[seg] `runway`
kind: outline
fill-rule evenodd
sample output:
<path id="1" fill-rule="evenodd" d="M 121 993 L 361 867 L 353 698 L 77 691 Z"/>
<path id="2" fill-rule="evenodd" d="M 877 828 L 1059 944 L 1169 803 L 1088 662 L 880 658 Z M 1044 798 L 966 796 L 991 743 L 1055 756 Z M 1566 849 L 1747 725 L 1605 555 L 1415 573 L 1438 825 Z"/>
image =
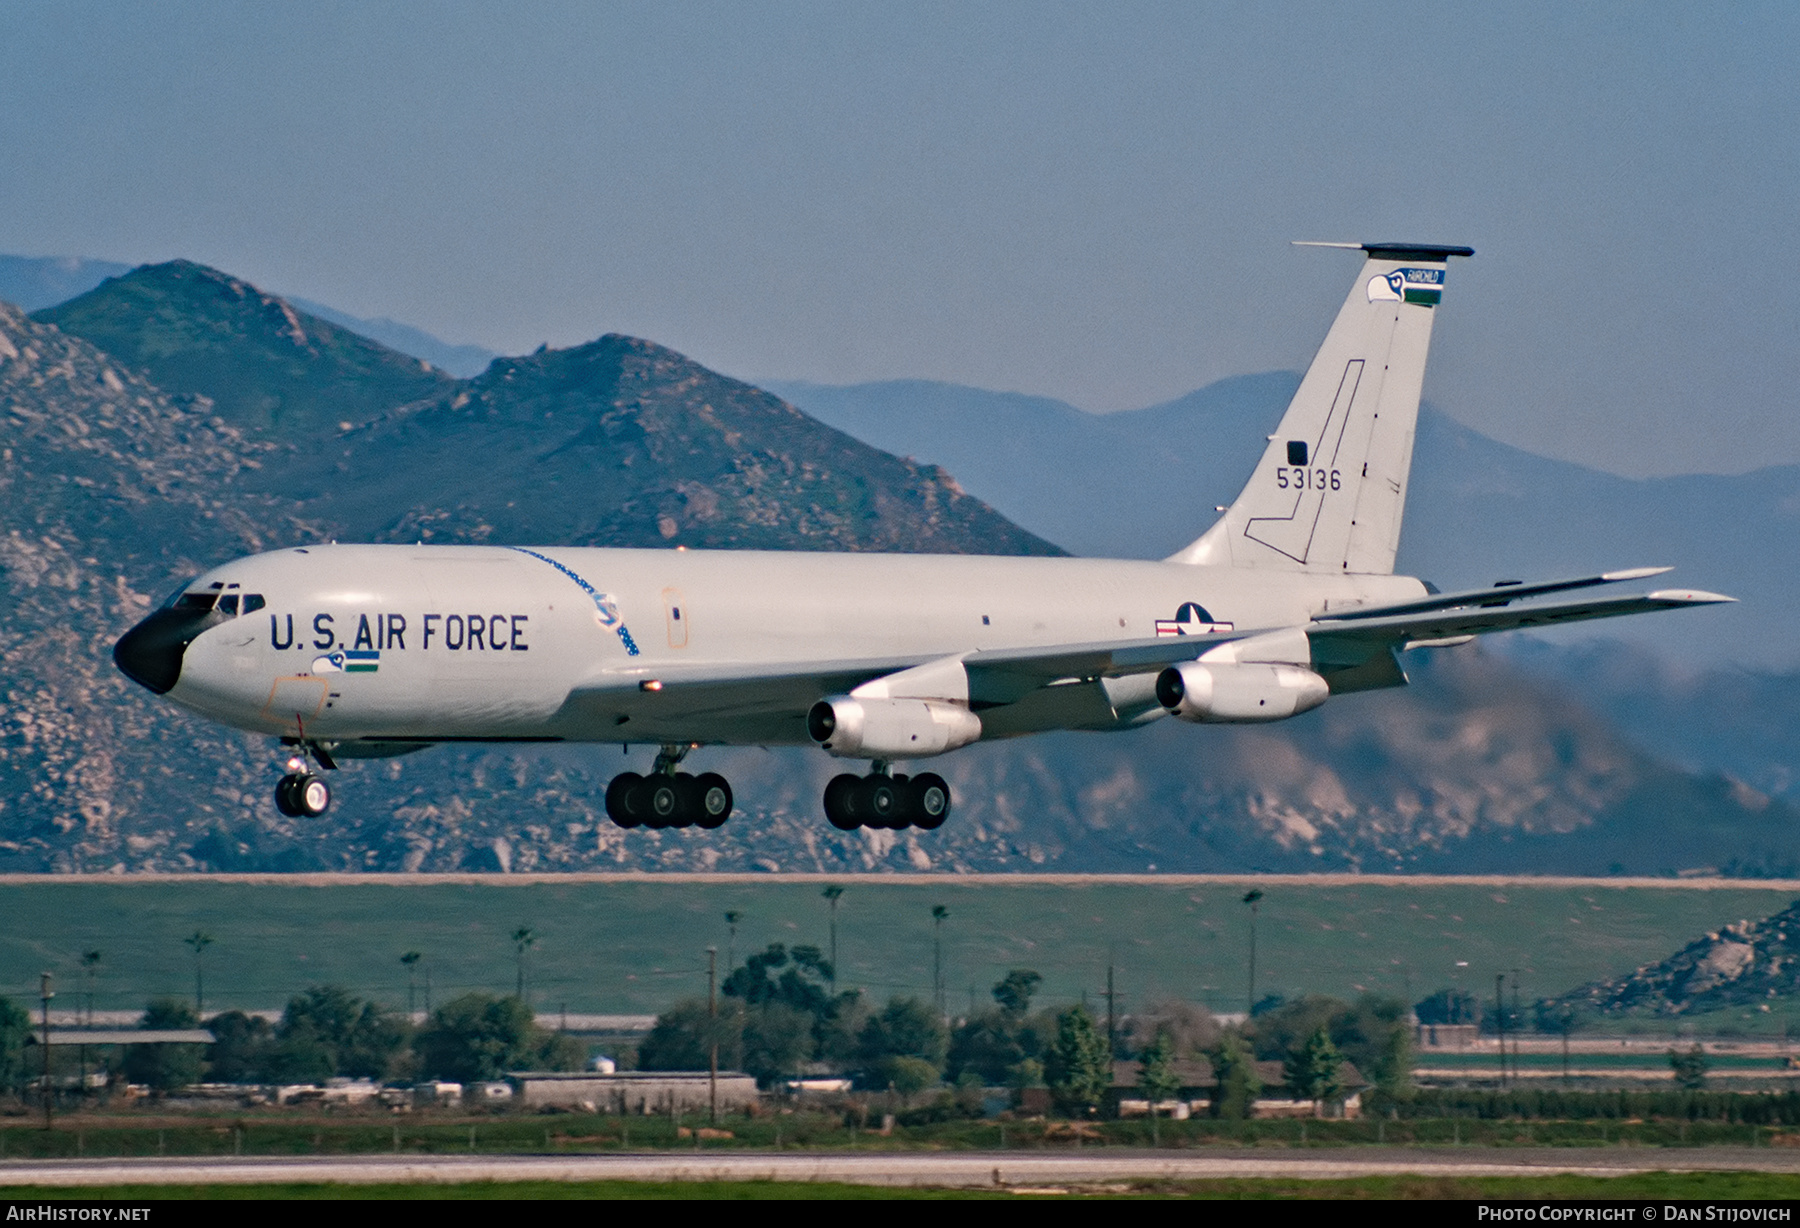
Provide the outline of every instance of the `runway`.
<path id="1" fill-rule="evenodd" d="M 1800 1151 L 1741 1148 L 1619 1148 L 1582 1149 L 1345 1148 L 1279 1155 L 1224 1150 L 1176 1153 L 1099 1148 L 1055 1153 L 653 1153 L 577 1156 L 439 1156 L 147 1158 L 0 1162 L 0 1187 L 62 1188 L 123 1185 L 386 1184 L 501 1182 L 688 1181 L 823 1181 L 870 1185 L 1030 1190 L 1133 1180 L 1183 1181 L 1256 1178 L 1335 1179 L 1408 1174 L 1451 1178 L 1574 1175 L 1605 1177 L 1641 1172 L 1747 1171 L 1800 1174 Z"/>

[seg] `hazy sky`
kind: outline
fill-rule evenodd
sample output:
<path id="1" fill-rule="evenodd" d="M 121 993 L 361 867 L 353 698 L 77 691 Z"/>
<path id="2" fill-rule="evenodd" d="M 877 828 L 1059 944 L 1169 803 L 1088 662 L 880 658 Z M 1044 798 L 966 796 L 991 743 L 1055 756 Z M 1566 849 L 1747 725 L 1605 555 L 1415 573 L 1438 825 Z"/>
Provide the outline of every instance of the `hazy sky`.
<path id="1" fill-rule="evenodd" d="M 1096 410 L 1147 406 L 1227 375 L 1305 364 L 1351 281 L 1353 257 L 1289 248 L 1290 238 L 1468 242 L 1480 255 L 1453 267 L 1426 393 L 1467 424 L 1509 443 L 1627 474 L 1736 470 L 1800 461 L 1800 309 L 1793 230 L 1800 197 L 1800 6 L 1785 4 L 755 4 L 0 3 L 0 252 L 147 261 L 188 256 L 281 291 L 509 352 L 629 331 L 738 376 L 841 382 L 916 376 L 1050 395 Z"/>

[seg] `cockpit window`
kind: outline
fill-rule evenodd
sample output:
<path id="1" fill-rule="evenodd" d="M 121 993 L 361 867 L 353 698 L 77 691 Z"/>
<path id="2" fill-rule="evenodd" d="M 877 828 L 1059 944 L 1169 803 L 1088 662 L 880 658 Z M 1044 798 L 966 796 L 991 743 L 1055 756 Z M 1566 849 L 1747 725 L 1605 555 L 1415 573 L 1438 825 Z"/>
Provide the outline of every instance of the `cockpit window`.
<path id="1" fill-rule="evenodd" d="M 172 608 L 184 611 L 203 612 L 212 610 L 219 594 L 211 592 L 188 592 L 180 595 L 173 603 Z"/>
<path id="2" fill-rule="evenodd" d="M 242 613 L 247 614 L 265 608 L 265 598 L 259 594 L 248 594 L 243 597 L 242 606 Z"/>
<path id="3" fill-rule="evenodd" d="M 238 613 L 239 595 L 235 593 L 225 594 L 220 598 L 217 607 L 218 611 L 226 615 L 235 617 Z"/>

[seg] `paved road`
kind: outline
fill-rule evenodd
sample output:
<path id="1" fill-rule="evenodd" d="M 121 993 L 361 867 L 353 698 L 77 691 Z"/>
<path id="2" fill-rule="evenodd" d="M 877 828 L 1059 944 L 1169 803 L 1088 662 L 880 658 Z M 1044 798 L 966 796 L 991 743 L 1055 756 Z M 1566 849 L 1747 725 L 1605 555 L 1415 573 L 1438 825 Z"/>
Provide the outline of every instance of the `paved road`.
<path id="1" fill-rule="evenodd" d="M 1229 1151 L 1176 1153 L 1102 1149 L 1056 1153 L 779 1153 L 722 1152 L 709 1154 L 654 1153 L 594 1156 L 427 1156 L 191 1158 L 0 1162 L 0 1186 L 72 1187 L 121 1184 L 414 1183 L 635 1180 L 658 1181 L 745 1180 L 835 1181 L 871 1185 L 954 1187 L 1049 1187 L 1140 1179 L 1292 1178 L 1319 1179 L 1405 1174 L 1464 1177 L 1570 1174 L 1607 1177 L 1642 1171 L 1748 1171 L 1800 1173 L 1800 1152 L 1739 1148 L 1476 1149 L 1389 1149 L 1326 1150 L 1277 1156 Z"/>

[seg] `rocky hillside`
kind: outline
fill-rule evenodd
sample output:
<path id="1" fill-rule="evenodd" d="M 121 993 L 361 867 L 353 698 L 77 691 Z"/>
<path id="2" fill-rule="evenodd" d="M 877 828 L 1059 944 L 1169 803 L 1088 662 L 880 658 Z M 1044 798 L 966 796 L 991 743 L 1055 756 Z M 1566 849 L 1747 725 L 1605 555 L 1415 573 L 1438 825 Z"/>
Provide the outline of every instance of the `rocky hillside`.
<path id="1" fill-rule="evenodd" d="M 396 405 L 435 394 L 454 383 L 452 377 L 357 334 L 300 311 L 286 301 L 212 268 L 180 260 L 137 268 L 71 300 L 35 313 L 33 318 L 86 341 L 138 370 L 167 393 L 209 396 L 218 414 L 237 428 L 256 435 L 310 442 L 366 422 Z"/>
<path id="2" fill-rule="evenodd" d="M 821 424 L 768 393 L 721 375 L 652 342 L 612 334 L 582 347 L 497 360 L 479 377 L 394 411 L 333 441 L 336 453 L 290 454 L 280 484 L 351 536 L 377 540 L 538 542 L 586 545 L 865 550 L 1018 554 L 1062 553 L 965 494 L 945 471 L 896 458 Z"/>
<path id="3" fill-rule="evenodd" d="M 1665 1016 L 1692 1015 L 1730 1007 L 1756 1007 L 1800 992 L 1800 904 L 1800 900 L 1785 910 L 1760 921 L 1743 920 L 1697 939 L 1659 964 L 1641 967 L 1625 976 L 1584 986 L 1550 1002 L 1550 1007 L 1568 1006 L 1583 1014 L 1605 1017 L 1632 1013 Z"/>

